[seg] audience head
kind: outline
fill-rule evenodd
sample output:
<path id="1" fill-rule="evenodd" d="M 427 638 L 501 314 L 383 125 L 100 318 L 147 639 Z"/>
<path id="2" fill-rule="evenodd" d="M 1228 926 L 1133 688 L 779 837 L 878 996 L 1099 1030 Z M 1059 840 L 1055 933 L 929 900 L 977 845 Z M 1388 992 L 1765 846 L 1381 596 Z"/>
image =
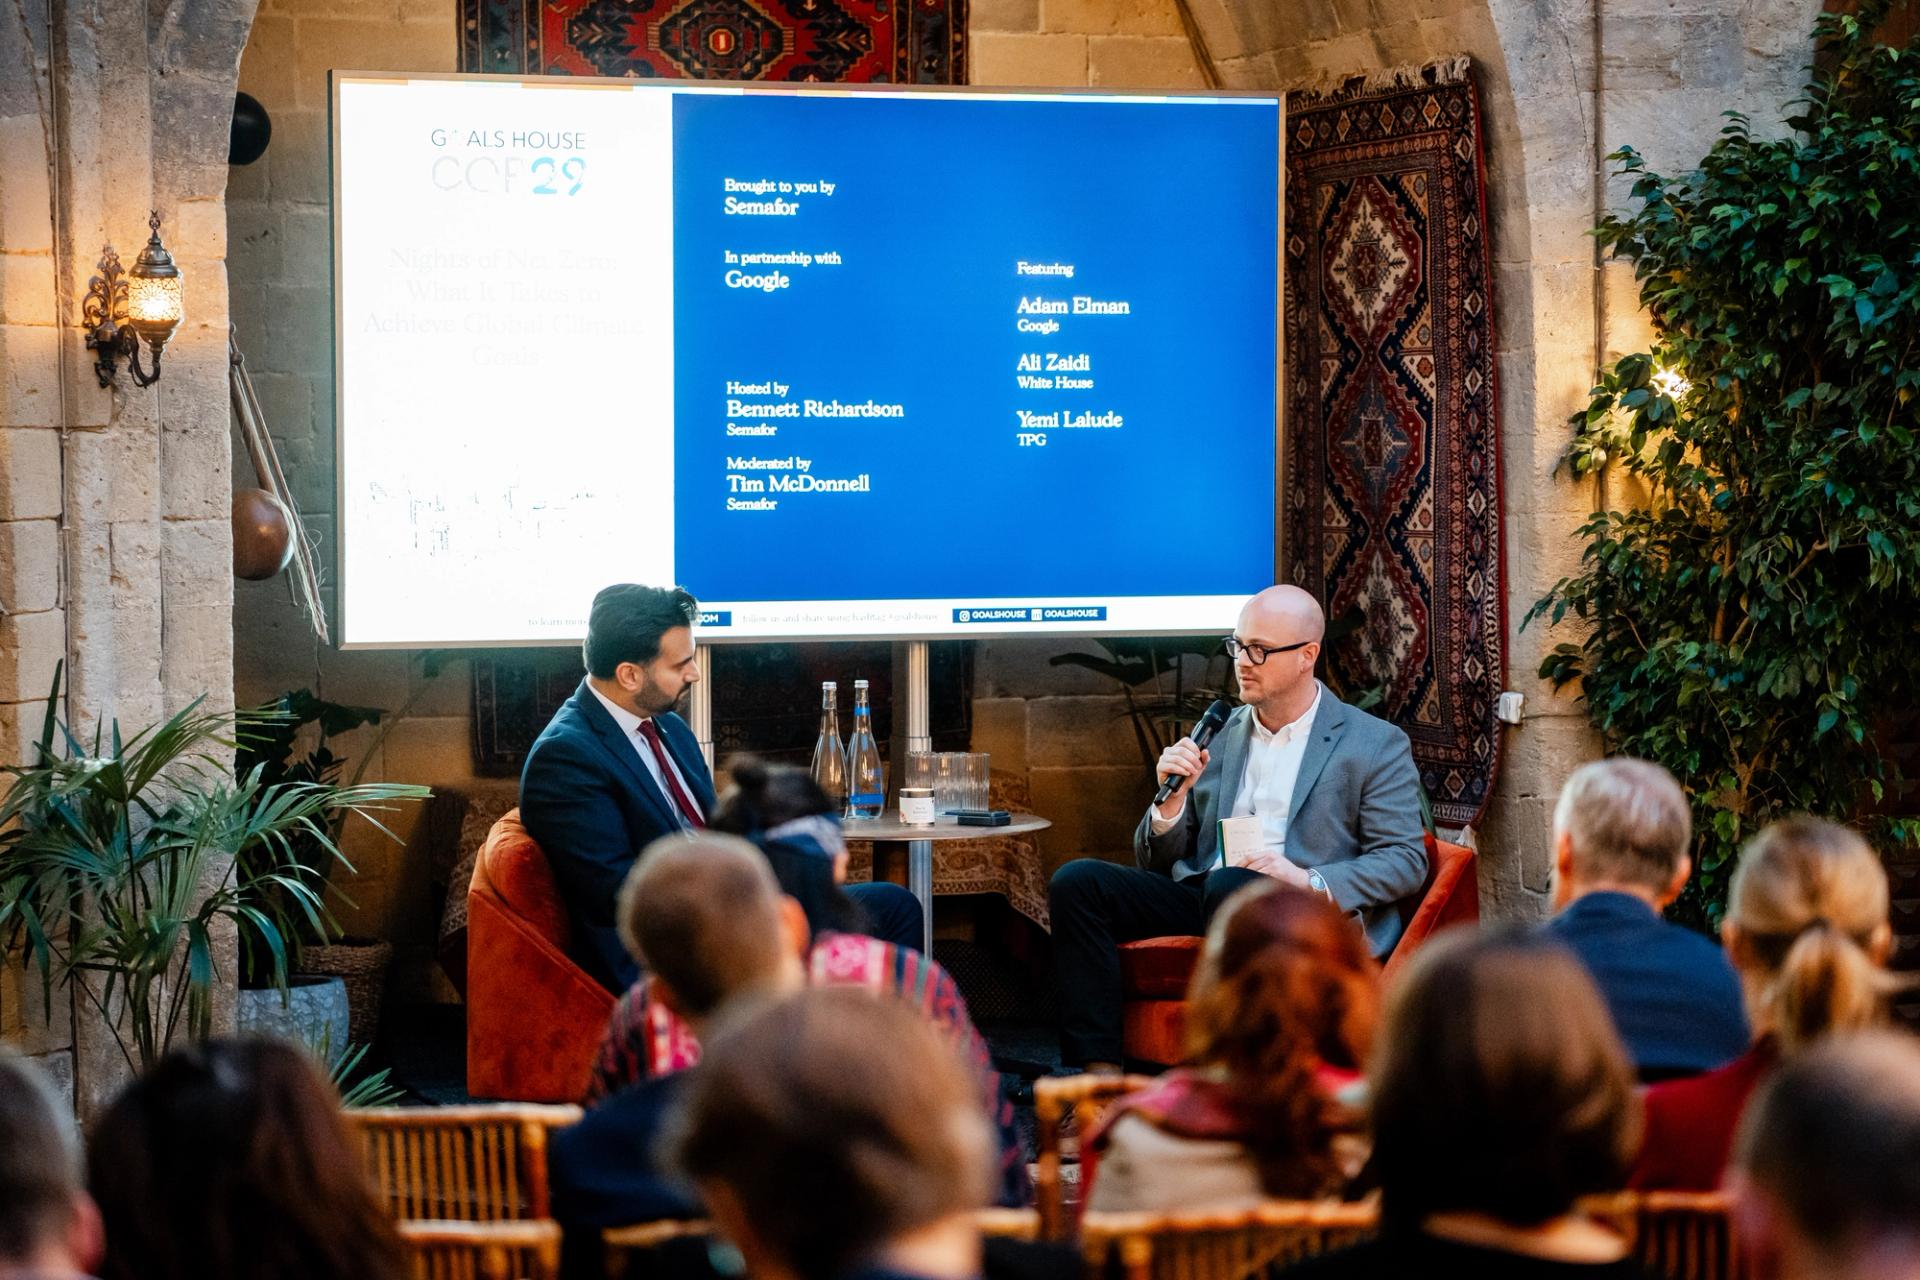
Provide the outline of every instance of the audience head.
<path id="1" fill-rule="evenodd" d="M 1422 950 L 1390 996 L 1372 1076 L 1375 1167 L 1383 1189 L 1382 1218 L 1393 1229 L 1416 1229 L 1432 1213 L 1477 1213 L 1520 1226 L 1536 1225 L 1568 1213 L 1581 1196 L 1621 1188 L 1638 1148 L 1642 1123 L 1633 1074 L 1606 1007 L 1579 961 L 1549 940 L 1500 930 L 1460 931 L 1434 939 Z"/>
<path id="2" fill-rule="evenodd" d="M 1271 587 L 1252 597 L 1240 612 L 1234 634 L 1237 640 L 1269 650 L 1263 662 L 1256 663 L 1244 652 L 1234 662 L 1241 700 L 1258 708 L 1278 708 L 1311 682 L 1325 629 L 1324 611 L 1312 595 L 1299 587 L 1285 584 Z"/>
<path id="3" fill-rule="evenodd" d="M 93 1190 L 104 1220 L 107 1250 L 101 1277 L 111 1280 L 401 1280 L 408 1266 L 391 1219 L 368 1183 L 358 1147 L 344 1127 L 338 1096 L 302 1049 L 282 1041 L 244 1037 L 175 1051 L 133 1082 L 93 1126 L 88 1155 Z"/>
<path id="4" fill-rule="evenodd" d="M 1690 874 L 1691 815 L 1688 801 L 1674 777 L 1658 764 L 1626 756 L 1592 762 L 1575 771 L 1562 788 L 1554 814 L 1555 896 L 1560 906 L 1590 890 L 1601 889 L 1633 893 L 1661 909 L 1678 897 Z"/>
<path id="5" fill-rule="evenodd" d="M 1734 1158 L 1735 1220 L 1745 1259 L 1757 1280 L 1907 1277 L 1920 1274 L 1920 1044 L 1888 1031 L 1833 1038 L 1786 1063 L 1763 1087 L 1746 1111 Z"/>
<path id="6" fill-rule="evenodd" d="M 601 590 L 592 602 L 583 654 L 587 671 L 605 694 L 643 718 L 671 710 L 687 687 L 698 681 L 692 626 L 698 615 L 697 601 L 682 588 L 663 589 L 636 584 L 617 584 Z"/>
<path id="7" fill-rule="evenodd" d="M 1186 1022 L 1186 1050 L 1191 1063 L 1221 1069 L 1252 1110 L 1249 1149 L 1259 1161 L 1266 1192 L 1280 1198 L 1309 1198 L 1334 1192 L 1341 1177 L 1330 1143 L 1344 1125 L 1340 1106 L 1315 1086 L 1321 1065 L 1357 1071 L 1366 1064 L 1378 1010 L 1377 967 L 1358 929 L 1325 897 L 1268 882 L 1241 889 L 1215 918 L 1194 977 Z"/>
<path id="8" fill-rule="evenodd" d="M 735 836 L 708 832 L 689 837 L 674 835 L 657 840 L 643 852 L 622 887 L 616 911 L 626 947 L 653 977 L 655 996 L 680 1015 L 698 1023 L 738 996 L 754 992 L 775 994 L 798 985 L 804 978 L 799 959 L 809 937 L 800 907 L 781 892 L 765 857 L 751 844 Z"/>
<path id="9" fill-rule="evenodd" d="M 758 1010 L 709 1041 L 692 1083 L 676 1144 L 678 1164 L 698 1187 L 716 1222 L 747 1258 L 749 1273 L 764 1280 L 828 1280 L 853 1268 L 883 1261 L 907 1239 L 959 1232 L 966 1250 L 979 1248 L 969 1215 L 987 1203 L 993 1191 L 995 1142 L 980 1103 L 977 1079 L 932 1024 L 903 1003 L 849 988 L 808 989 Z"/>
<path id="10" fill-rule="evenodd" d="M 1745 845 L 1733 878 L 1722 932 L 1730 957 L 1743 976 L 1755 1030 L 1774 1034 L 1783 1050 L 1791 1051 L 1826 1034 L 1871 1026 L 1883 1020 L 1892 980 L 1882 967 L 1891 947 L 1888 880 L 1878 857 L 1861 837 L 1845 827 L 1803 815 L 1770 824 Z"/>
<path id="11" fill-rule="evenodd" d="M 25 1273 L 43 1277 L 88 1273 L 99 1263 L 103 1247 L 99 1214 L 84 1188 L 80 1144 L 69 1107 L 34 1064 L 5 1048 L 0 1048 L 0 1276 Z"/>
<path id="12" fill-rule="evenodd" d="M 813 931 L 860 932 L 865 925 L 861 911 L 839 886 L 845 875 L 847 849 L 834 804 L 806 771 L 795 766 L 767 763 L 752 755 L 733 756 L 727 770 L 730 782 L 710 818 L 709 829 L 742 836 L 764 852 L 783 891 L 799 903 Z"/>

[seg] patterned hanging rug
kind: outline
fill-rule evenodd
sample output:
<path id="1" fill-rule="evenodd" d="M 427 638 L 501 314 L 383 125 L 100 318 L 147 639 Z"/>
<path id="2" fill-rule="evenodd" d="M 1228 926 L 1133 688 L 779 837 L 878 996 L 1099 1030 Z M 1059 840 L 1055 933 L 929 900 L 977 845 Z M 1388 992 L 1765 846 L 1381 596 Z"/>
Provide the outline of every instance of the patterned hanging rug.
<path id="1" fill-rule="evenodd" d="M 486 73 L 872 83 L 965 84 L 967 0 L 460 0 L 460 70 Z"/>
<path id="2" fill-rule="evenodd" d="M 1327 653 L 1329 680 L 1346 692 L 1384 688 L 1379 713 L 1406 729 L 1439 825 L 1475 823 L 1493 790 L 1501 743 L 1494 708 L 1505 679 L 1505 593 L 1492 296 L 1479 99 L 1467 57 L 1289 95 L 1286 128 L 1286 578 L 1316 593 L 1334 618 L 1357 607 L 1366 624 Z"/>

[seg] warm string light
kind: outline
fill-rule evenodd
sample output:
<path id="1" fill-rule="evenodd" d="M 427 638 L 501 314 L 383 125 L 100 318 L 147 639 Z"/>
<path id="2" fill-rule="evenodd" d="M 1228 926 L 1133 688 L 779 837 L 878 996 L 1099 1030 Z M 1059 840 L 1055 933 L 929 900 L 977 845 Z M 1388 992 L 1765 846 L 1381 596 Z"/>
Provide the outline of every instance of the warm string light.
<path id="1" fill-rule="evenodd" d="M 1651 385 L 1663 395 L 1674 400 L 1682 399 L 1691 389 L 1691 383 L 1678 370 L 1669 367 L 1657 369 L 1650 378 Z"/>

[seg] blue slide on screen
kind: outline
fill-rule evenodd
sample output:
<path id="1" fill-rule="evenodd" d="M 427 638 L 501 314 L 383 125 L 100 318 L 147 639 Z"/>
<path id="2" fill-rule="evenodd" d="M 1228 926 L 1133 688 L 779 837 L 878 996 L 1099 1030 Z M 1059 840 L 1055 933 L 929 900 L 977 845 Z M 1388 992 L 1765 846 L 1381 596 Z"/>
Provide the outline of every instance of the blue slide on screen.
<path id="1" fill-rule="evenodd" d="M 998 601 L 1248 594 L 1273 580 L 1278 112 L 1255 103 L 677 94 L 673 105 L 675 574 L 710 600 L 735 601 L 968 599 Z"/>
<path id="2" fill-rule="evenodd" d="M 610 582 L 682 583 L 703 602 L 702 634 L 713 640 L 1225 632 L 1247 596 L 1274 581 L 1282 101 L 1277 97 L 906 91 L 884 88 L 380 75 L 334 75 L 339 607 L 346 645 L 578 643 L 594 593 Z"/>

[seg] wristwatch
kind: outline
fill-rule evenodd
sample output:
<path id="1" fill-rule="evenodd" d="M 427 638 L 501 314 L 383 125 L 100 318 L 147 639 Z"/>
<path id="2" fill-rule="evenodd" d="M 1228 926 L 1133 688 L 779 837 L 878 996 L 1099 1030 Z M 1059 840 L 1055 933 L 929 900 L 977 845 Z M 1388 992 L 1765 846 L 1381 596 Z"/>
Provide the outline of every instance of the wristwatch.
<path id="1" fill-rule="evenodd" d="M 1310 889 L 1325 896 L 1331 901 L 1333 896 L 1327 882 L 1318 870 L 1309 870 L 1307 874 L 1308 885 Z"/>

